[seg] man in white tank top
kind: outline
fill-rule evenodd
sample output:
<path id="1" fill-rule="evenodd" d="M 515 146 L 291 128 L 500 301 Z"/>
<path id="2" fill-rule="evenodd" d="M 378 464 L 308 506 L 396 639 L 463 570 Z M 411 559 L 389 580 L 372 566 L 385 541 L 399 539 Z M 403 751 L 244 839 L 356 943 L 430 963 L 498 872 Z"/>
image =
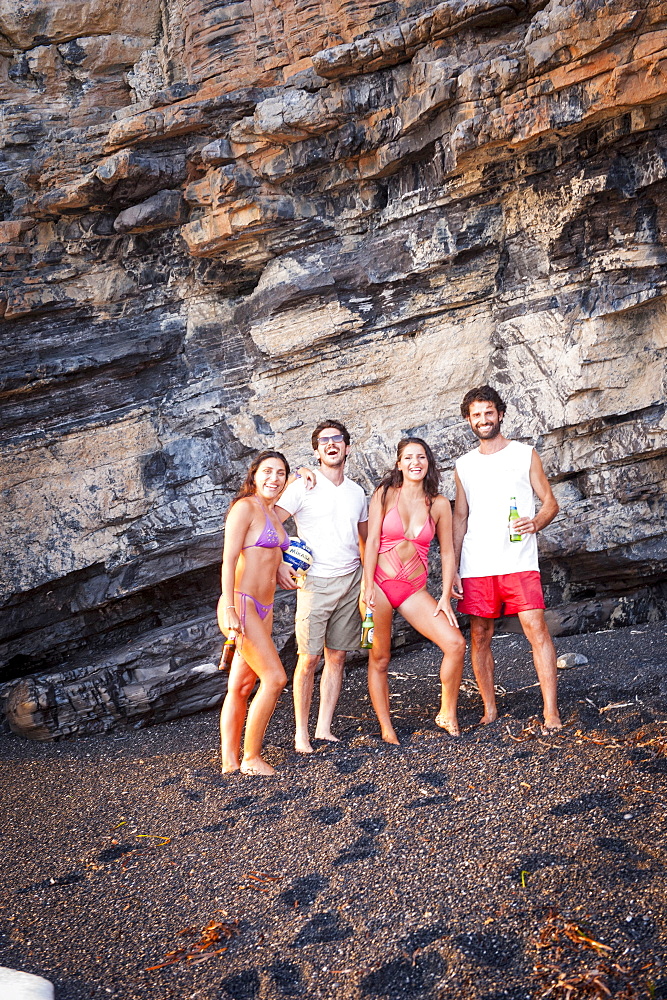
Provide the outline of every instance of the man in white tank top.
<path id="1" fill-rule="evenodd" d="M 508 439 L 501 434 L 501 426 L 506 407 L 496 390 L 487 385 L 468 391 L 461 405 L 461 412 L 480 442 L 478 447 L 456 461 L 456 495 L 453 528 L 455 554 L 460 566 L 460 575 L 453 582 L 453 596 L 460 601 L 458 611 L 470 616 L 472 666 L 484 704 L 483 724 L 493 722 L 497 717 L 494 687 L 494 663 L 491 648 L 495 620 L 503 614 L 517 614 L 524 632 L 531 645 L 544 705 L 544 729 L 549 731 L 561 728 L 557 699 L 556 652 L 545 622 L 544 603 L 539 571 L 536 533 L 552 521 L 559 509 L 537 453 L 532 447 Z M 514 502 L 520 517 L 509 522 L 510 505 Z M 543 504 L 535 514 L 534 493 Z M 521 536 L 521 540 L 511 540 L 511 535 Z"/>

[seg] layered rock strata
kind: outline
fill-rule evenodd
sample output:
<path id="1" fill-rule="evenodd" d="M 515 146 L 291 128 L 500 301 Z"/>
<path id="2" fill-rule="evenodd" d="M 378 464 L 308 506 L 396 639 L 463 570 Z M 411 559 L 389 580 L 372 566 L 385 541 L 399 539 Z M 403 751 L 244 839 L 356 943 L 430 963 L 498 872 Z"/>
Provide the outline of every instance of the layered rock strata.
<path id="1" fill-rule="evenodd" d="M 507 434 L 537 444 L 563 511 L 540 539 L 545 580 L 555 626 L 569 631 L 665 615 L 665 457 L 667 430 L 664 383 L 667 213 L 667 4 L 584 1 L 573 3 L 483 0 L 354 5 L 172 1 L 133 7 L 105 2 L 12 5 L 0 0 L 0 64 L 4 93 L 0 182 L 5 362 L 2 382 L 3 678 L 95 669 L 123 659 L 125 649 L 155 649 L 170 630 L 176 638 L 215 607 L 223 514 L 250 456 L 262 447 L 279 447 L 293 460 L 308 459 L 310 430 L 323 414 L 346 420 L 355 438 L 349 473 L 370 491 L 405 431 L 421 433 L 434 446 L 450 496 L 454 459 L 474 443 L 458 414 L 459 399 L 470 385 L 490 381 L 508 398 Z M 191 664 L 211 662 L 209 638 L 193 640 Z"/>

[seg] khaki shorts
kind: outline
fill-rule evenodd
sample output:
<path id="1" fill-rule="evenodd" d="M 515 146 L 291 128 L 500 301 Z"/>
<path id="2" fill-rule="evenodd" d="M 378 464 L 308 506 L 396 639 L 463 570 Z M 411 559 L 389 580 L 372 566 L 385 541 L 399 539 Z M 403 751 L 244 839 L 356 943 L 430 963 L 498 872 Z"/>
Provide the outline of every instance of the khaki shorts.
<path id="1" fill-rule="evenodd" d="M 319 655 L 325 646 L 330 649 L 351 651 L 359 648 L 361 629 L 361 618 L 358 605 L 363 567 L 359 566 L 353 573 L 333 578 L 314 577 L 307 573 L 298 591 L 295 624 L 298 654 Z"/>

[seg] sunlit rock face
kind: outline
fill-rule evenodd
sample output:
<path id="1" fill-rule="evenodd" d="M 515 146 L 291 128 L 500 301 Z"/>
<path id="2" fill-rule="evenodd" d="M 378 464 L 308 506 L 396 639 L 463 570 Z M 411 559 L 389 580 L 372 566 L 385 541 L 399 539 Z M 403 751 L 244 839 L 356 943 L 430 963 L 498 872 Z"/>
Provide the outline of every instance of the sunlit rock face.
<path id="1" fill-rule="evenodd" d="M 310 432 L 322 415 L 344 419 L 354 436 L 349 472 L 370 491 L 406 430 L 420 433 L 434 446 L 451 497 L 454 459 L 475 444 L 457 409 L 467 387 L 489 381 L 508 399 L 506 434 L 536 444 L 561 502 L 561 514 L 539 539 L 553 626 L 565 630 L 644 620 L 665 614 L 665 399 L 667 187 L 667 3 L 479 1 L 428 3 L 167 2 L 0 0 L 0 65 L 3 105 L 0 181 L 3 334 L 2 421 L 3 558 L 2 679 L 53 672 L 73 677 L 135 669 L 143 646 L 182 683 L 182 668 L 213 662 L 219 640 L 209 625 L 217 596 L 222 524 L 228 501 L 255 450 L 277 446 L 295 461 L 308 459 Z M 138 717 L 113 694 L 101 698 L 96 726 Z M 167 654 L 169 629 L 178 637 L 178 665 Z M 280 644 L 289 643 L 288 615 L 281 621 Z M 199 704 L 210 704 L 210 677 Z"/>

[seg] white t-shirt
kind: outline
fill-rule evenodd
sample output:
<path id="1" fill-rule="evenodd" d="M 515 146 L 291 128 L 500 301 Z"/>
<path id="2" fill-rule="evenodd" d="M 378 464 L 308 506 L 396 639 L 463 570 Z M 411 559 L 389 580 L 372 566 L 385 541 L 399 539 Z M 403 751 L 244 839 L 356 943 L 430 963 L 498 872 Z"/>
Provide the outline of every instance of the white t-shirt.
<path id="1" fill-rule="evenodd" d="M 317 577 L 333 578 L 354 572 L 360 564 L 358 524 L 368 520 L 368 504 L 363 488 L 346 477 L 339 486 L 334 485 L 323 474 L 318 474 L 316 486 L 306 491 L 304 479 L 298 479 L 288 486 L 275 504 L 295 517 L 299 537 L 311 548 L 314 558 L 310 572 Z"/>
<path id="2" fill-rule="evenodd" d="M 456 460 L 456 470 L 465 493 L 469 509 L 466 533 L 463 542 L 460 567 L 460 577 L 479 577 L 539 570 L 536 534 L 525 534 L 520 542 L 510 542 L 508 525 L 511 498 L 515 497 L 519 516 L 533 517 L 535 512 L 534 494 L 530 481 L 530 469 L 533 447 L 512 440 L 502 451 L 483 456 L 477 448 Z"/>

